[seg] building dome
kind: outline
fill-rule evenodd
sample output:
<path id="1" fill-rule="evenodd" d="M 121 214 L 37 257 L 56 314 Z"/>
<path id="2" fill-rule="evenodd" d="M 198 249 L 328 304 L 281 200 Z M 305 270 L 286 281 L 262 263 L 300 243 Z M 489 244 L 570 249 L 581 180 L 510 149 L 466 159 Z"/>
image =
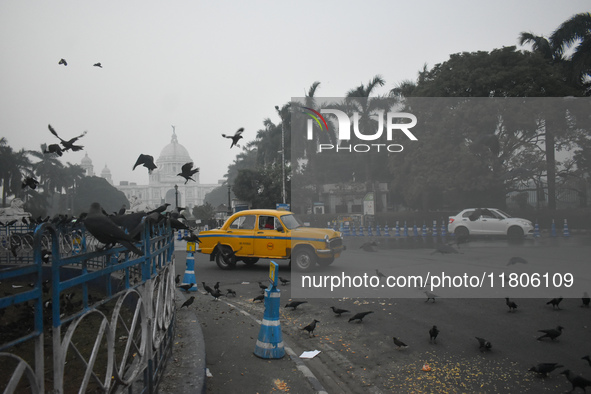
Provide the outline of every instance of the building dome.
<path id="1" fill-rule="evenodd" d="M 173 128 L 173 132 L 170 143 L 163 148 L 156 162 L 157 168 L 150 176 L 150 183 L 162 183 L 173 184 L 177 183 L 182 179 L 177 174 L 181 172 L 181 168 L 185 163 L 193 162 L 186 148 L 178 142 L 177 136 Z M 196 183 L 199 183 L 198 173 L 193 176 Z"/>
<path id="2" fill-rule="evenodd" d="M 182 145 L 178 143 L 177 135 L 173 133 L 170 143 L 163 148 L 158 159 L 157 160 L 157 164 L 161 163 L 170 162 L 180 163 L 184 164 L 192 161 L 192 160 L 186 148 Z"/>
<path id="3" fill-rule="evenodd" d="M 92 160 L 89 158 L 87 153 L 85 153 L 85 157 L 81 159 L 81 165 L 92 165 Z"/>

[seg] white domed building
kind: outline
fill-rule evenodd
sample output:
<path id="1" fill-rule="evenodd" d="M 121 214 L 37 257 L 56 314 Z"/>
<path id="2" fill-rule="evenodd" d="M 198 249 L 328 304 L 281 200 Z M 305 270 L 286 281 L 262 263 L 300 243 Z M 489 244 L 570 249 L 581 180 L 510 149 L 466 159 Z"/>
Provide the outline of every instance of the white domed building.
<path id="1" fill-rule="evenodd" d="M 195 167 L 200 166 L 191 158 L 187 149 L 179 143 L 173 127 L 173 132 L 170 143 L 163 148 L 155 163 L 157 167 L 149 176 L 149 185 L 140 185 L 122 180 L 116 188 L 123 192 L 132 205 L 129 209 L 136 210 L 150 208 L 155 208 L 166 202 L 171 204 L 171 207 L 175 208 L 178 198 L 178 206 L 191 209 L 195 206 L 203 205 L 206 194 L 219 186 L 218 184 L 200 184 L 199 172 L 191 177 L 196 181 L 189 180 L 185 185 L 185 179 L 177 175 L 181 171 L 181 167 L 188 162 L 193 162 Z"/>

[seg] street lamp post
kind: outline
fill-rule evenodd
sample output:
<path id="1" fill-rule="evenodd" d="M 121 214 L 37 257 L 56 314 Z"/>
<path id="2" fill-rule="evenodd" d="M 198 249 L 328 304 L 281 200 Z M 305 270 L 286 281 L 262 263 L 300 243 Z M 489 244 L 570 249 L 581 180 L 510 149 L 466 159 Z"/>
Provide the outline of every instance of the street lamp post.
<path id="1" fill-rule="evenodd" d="M 174 186 L 175 190 L 175 208 L 178 208 L 178 185 L 176 185 Z"/>
<path id="2" fill-rule="evenodd" d="M 279 106 L 275 106 L 275 108 L 278 112 L 281 119 L 282 126 L 281 129 L 281 153 L 282 175 L 282 203 L 285 204 L 286 202 L 285 178 L 285 149 L 284 144 L 285 122 L 282 113 L 279 108 Z"/>
<path id="3" fill-rule="evenodd" d="M 227 214 L 229 218 L 232 214 L 231 199 L 231 186 L 228 182 L 228 205 Z"/>

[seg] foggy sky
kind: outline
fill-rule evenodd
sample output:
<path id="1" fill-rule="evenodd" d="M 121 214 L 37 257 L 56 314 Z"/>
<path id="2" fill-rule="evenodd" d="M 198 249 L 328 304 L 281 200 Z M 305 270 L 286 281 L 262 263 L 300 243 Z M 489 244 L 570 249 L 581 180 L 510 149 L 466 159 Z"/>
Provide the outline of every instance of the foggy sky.
<path id="1" fill-rule="evenodd" d="M 116 185 L 123 180 L 146 184 L 149 176 L 144 168 L 131 169 L 140 153 L 153 155 L 157 159 L 163 147 L 169 143 L 174 125 L 180 143 L 187 148 L 197 167 L 201 168 L 200 183 L 218 183 L 240 150 L 235 147 L 229 150 L 230 141 L 221 137 L 222 133 L 231 134 L 241 127 L 245 128 L 243 143 L 254 139 L 265 118 L 280 122 L 274 108 L 304 94 L 314 81 L 321 81 L 317 97 L 337 97 L 380 73 L 387 84 L 376 93 L 386 93 L 404 79 L 414 80 L 425 63 L 430 67 L 448 59 L 451 53 L 493 49 L 516 44 L 521 31 L 548 36 L 565 20 L 577 13 L 589 11 L 588 1 L 549 1 L 529 0 L 520 2 L 426 1 L 312 2 L 233 1 L 217 2 L 178 1 L 170 2 L 142 1 L 111 1 L 91 2 L 69 1 L 0 1 L 0 111 L 0 137 L 6 137 L 11 148 L 40 150 L 40 144 L 57 142 L 46 126 L 50 123 L 65 140 L 87 130 L 88 134 L 79 141 L 86 149 L 81 152 L 66 152 L 61 161 L 79 164 L 86 151 L 93 161 L 95 174 L 108 165 Z M 67 59 L 68 67 L 57 65 L 61 57 Z M 103 69 L 92 66 L 97 62 L 102 62 Z"/>

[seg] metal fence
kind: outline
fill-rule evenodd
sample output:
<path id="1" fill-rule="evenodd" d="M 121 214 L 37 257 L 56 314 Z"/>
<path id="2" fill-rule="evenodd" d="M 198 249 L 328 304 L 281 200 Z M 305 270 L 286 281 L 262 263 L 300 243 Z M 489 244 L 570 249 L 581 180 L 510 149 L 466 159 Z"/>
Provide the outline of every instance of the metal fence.
<path id="1" fill-rule="evenodd" d="M 171 353 L 174 334 L 174 235 L 169 225 L 145 226 L 138 246 L 144 254 L 139 256 L 122 247 L 105 248 L 88 233 L 82 224 L 56 225 L 45 223 L 31 231 L 24 227 L 3 228 L 0 234 L 0 363 L 0 389 L 5 393 L 75 393 L 97 392 L 112 393 L 155 393 L 166 362 Z"/>

